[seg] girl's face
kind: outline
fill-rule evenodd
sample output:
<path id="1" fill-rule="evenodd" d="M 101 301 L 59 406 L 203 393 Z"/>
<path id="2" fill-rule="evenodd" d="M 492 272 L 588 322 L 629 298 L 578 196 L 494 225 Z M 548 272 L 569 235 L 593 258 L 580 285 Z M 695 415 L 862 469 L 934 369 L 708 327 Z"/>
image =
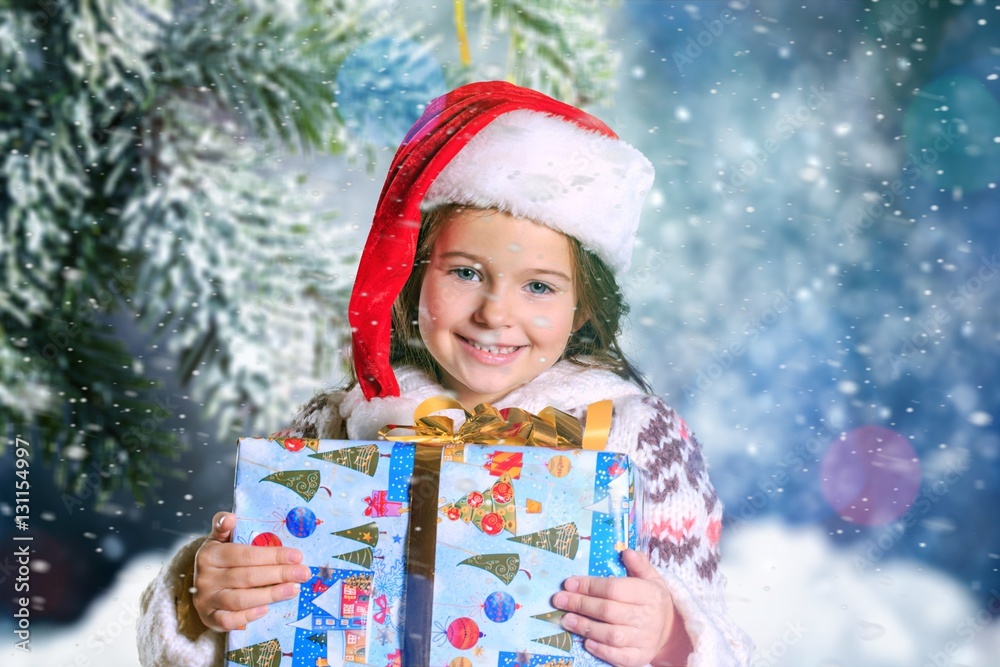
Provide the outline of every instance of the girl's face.
<path id="1" fill-rule="evenodd" d="M 574 328 L 576 304 L 571 249 L 567 236 L 526 219 L 514 217 L 502 212 L 461 209 L 442 223 L 421 285 L 418 322 L 422 340 L 442 371 L 445 385 L 468 410 L 481 402 L 492 402 L 536 377 L 559 359 Z"/>

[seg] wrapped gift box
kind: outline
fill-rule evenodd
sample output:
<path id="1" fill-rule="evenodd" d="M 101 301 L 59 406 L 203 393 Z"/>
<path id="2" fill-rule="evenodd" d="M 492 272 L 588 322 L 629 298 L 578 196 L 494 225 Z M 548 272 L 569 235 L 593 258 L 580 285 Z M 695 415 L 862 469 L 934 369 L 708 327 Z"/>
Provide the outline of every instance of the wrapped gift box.
<path id="1" fill-rule="evenodd" d="M 272 604 L 267 615 L 228 635 L 227 664 L 278 667 L 436 665 L 451 667 L 581 666 L 605 664 L 584 651 L 580 638 L 562 630 L 550 599 L 569 575 L 626 576 L 618 553 L 626 547 L 644 549 L 640 530 L 644 492 L 641 472 L 622 454 L 561 448 L 477 445 L 415 445 L 409 442 L 242 438 L 239 443 L 234 509 L 238 519 L 233 540 L 265 547 L 283 545 L 300 549 L 313 575 L 294 599 Z"/>

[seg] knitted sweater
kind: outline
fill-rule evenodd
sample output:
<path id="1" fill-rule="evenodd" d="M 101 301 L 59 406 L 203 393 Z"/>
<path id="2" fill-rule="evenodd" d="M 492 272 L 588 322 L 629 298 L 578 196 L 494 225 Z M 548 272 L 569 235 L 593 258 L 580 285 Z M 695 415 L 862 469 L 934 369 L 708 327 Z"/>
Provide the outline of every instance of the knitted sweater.
<path id="1" fill-rule="evenodd" d="M 583 368 L 564 360 L 492 404 L 497 408 L 516 406 L 535 413 L 550 405 L 583 419 L 588 403 L 613 398 L 613 418 L 607 449 L 623 452 L 648 473 L 649 502 L 646 506 L 650 561 L 666 581 L 694 648 L 687 667 L 747 667 L 754 649 L 750 638 L 729 619 L 723 595 L 725 579 L 718 570 L 722 507 L 707 474 L 700 447 L 681 418 L 658 397 L 645 394 L 634 385 L 605 370 Z M 203 629 L 189 600 L 195 553 L 205 538 L 200 538 L 181 549 L 142 593 L 137 635 L 141 663 L 148 667 L 222 667 L 225 635 Z M 345 438 L 359 440 L 376 439 L 378 429 L 388 423 L 411 423 L 414 408 L 426 398 L 448 392 L 420 370 L 405 368 L 397 370 L 401 396 L 367 401 L 358 386 L 349 391 L 321 392 L 303 406 L 289 427 L 276 433 L 275 437 Z"/>

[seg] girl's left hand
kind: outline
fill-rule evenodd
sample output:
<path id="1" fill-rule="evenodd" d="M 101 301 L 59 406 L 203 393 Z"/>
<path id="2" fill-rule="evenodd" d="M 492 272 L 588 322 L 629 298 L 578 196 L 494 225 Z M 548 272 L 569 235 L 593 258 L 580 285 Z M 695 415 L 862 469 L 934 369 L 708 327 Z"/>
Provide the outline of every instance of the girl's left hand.
<path id="1" fill-rule="evenodd" d="M 562 618 L 562 627 L 585 638 L 584 649 L 603 661 L 622 667 L 640 667 L 676 655 L 683 658 L 683 665 L 690 650 L 690 640 L 676 611 L 667 584 L 644 555 L 628 549 L 622 555 L 629 576 L 624 578 L 570 577 L 563 584 L 565 590 L 553 596 L 552 603 L 555 608 L 570 612 Z"/>

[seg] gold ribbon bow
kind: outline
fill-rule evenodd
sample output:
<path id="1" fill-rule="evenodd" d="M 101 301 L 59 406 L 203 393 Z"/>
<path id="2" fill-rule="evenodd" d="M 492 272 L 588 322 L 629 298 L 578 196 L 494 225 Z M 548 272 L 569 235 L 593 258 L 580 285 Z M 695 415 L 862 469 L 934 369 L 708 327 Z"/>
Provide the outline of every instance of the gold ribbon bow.
<path id="1" fill-rule="evenodd" d="M 465 444 L 516 445 L 581 448 L 585 450 L 603 450 L 608 440 L 612 413 L 612 400 L 604 400 L 590 404 L 587 409 L 586 424 L 582 427 L 575 417 L 549 406 L 536 415 L 519 408 L 510 408 L 506 420 L 496 408 L 486 403 L 479 403 L 471 414 L 455 400 L 446 396 L 434 396 L 423 401 L 414 411 L 414 425 L 385 425 L 378 434 L 388 440 L 433 444 Z M 466 422 L 455 432 L 453 418 L 432 413 L 446 409 L 462 409 L 466 416 Z M 413 430 L 412 435 L 388 435 L 396 429 Z"/>

